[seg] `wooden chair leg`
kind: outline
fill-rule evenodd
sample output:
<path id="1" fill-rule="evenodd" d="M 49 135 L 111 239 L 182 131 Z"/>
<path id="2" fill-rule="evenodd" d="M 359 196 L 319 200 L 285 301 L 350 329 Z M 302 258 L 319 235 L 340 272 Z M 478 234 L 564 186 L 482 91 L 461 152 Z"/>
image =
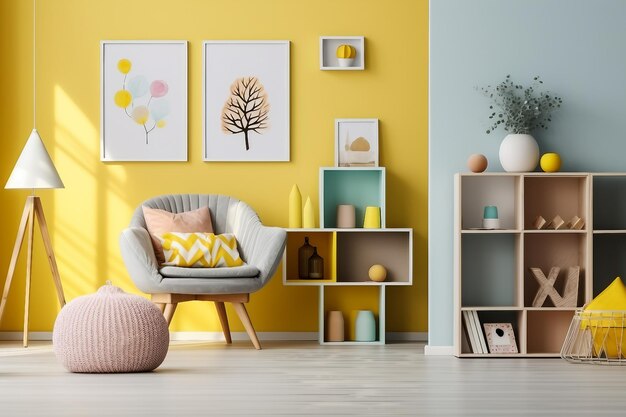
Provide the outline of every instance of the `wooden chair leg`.
<path id="1" fill-rule="evenodd" d="M 164 316 L 167 322 L 168 326 L 171 322 L 175 311 L 177 306 L 177 303 L 168 303 L 165 307 L 164 312 Z"/>
<path id="2" fill-rule="evenodd" d="M 227 344 L 231 344 L 232 340 L 229 326 L 227 314 L 224 302 L 219 302 L 214 302 L 219 318 L 221 325 L 225 338 Z"/>
<path id="3" fill-rule="evenodd" d="M 164 303 L 154 303 L 159 309 L 163 315 L 165 308 L 166 304 Z"/>
<path id="4" fill-rule="evenodd" d="M 234 308 L 246 330 L 254 346 L 258 350 L 262 349 L 260 344 L 253 326 L 251 322 L 244 304 L 239 302 L 231 302 Z"/>

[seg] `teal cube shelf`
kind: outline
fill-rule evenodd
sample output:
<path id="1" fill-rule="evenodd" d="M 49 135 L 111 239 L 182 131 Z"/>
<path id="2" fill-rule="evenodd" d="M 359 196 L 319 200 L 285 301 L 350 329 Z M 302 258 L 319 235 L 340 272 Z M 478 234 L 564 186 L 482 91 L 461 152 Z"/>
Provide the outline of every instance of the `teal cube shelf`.
<path id="1" fill-rule="evenodd" d="M 320 171 L 320 183 L 319 187 L 320 193 L 320 228 L 337 228 L 337 218 L 336 213 L 338 205 L 346 204 L 355 205 L 356 228 L 362 228 L 366 206 L 375 206 L 380 207 L 381 215 L 381 227 L 386 228 L 385 191 L 385 167 L 322 167 Z"/>

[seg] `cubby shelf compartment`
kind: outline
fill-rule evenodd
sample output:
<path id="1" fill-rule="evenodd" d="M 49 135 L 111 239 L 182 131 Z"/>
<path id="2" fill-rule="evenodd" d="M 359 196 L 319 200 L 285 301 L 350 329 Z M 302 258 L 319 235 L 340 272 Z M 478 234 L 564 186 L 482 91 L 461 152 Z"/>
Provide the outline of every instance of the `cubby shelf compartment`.
<path id="1" fill-rule="evenodd" d="M 375 229 L 334 229 L 287 229 L 287 242 L 283 258 L 283 284 L 287 286 L 319 286 L 319 343 L 348 345 L 353 344 L 385 344 L 385 288 L 389 286 L 401 286 L 412 285 L 413 230 L 409 228 Z M 341 342 L 333 343 L 325 342 L 325 315 L 334 308 L 344 312 L 344 321 L 348 324 L 350 311 L 357 309 L 371 309 L 377 315 L 378 327 L 378 338 L 376 342 Z M 315 246 L 319 245 L 318 252 L 324 259 L 325 275 L 328 279 L 322 280 L 298 279 L 298 249 L 304 242 L 305 237 L 309 237 L 310 243 Z M 329 297 L 335 290 L 347 295 L 344 299 L 351 300 L 350 296 L 362 291 L 377 295 L 376 305 L 350 306 L 349 302 L 336 297 Z M 370 281 L 368 274 L 369 268 L 375 264 L 383 264 L 387 270 L 387 279 L 381 283 Z"/>
<path id="2" fill-rule="evenodd" d="M 512 306 L 520 305 L 520 297 L 517 293 L 517 276 L 520 272 L 518 262 L 515 255 L 517 249 L 520 245 L 520 235 L 500 234 L 478 235 L 464 235 L 461 242 L 464 259 L 460 269 L 463 279 L 460 283 L 462 302 L 461 306 L 488 307 L 507 305 Z"/>
<path id="3" fill-rule="evenodd" d="M 592 178 L 593 184 L 593 219 L 594 229 L 608 232 L 613 231 L 618 231 L 626 229 L 626 212 L 624 208 L 626 205 L 626 176 L 615 174 L 593 174 Z"/>
<path id="4" fill-rule="evenodd" d="M 494 308 L 474 307 L 464 307 L 462 311 L 476 311 L 478 314 L 482 334 L 486 342 L 486 337 L 483 327 L 485 323 L 511 323 L 513 327 L 518 353 L 514 354 L 497 354 L 485 353 L 479 354 L 471 352 L 469 341 L 467 345 L 463 343 L 459 345 L 459 350 L 456 356 L 465 357 L 517 357 L 525 353 L 525 333 L 524 331 L 526 319 L 524 309 L 515 307 L 500 307 Z M 465 332 L 465 322 L 462 320 L 460 324 L 460 331 Z"/>
<path id="5" fill-rule="evenodd" d="M 519 176 L 504 174 L 498 175 L 475 176 L 475 175 L 464 176 L 460 185 L 461 213 L 461 222 L 463 231 L 482 227 L 483 210 L 485 206 L 492 205 L 497 206 L 502 229 L 517 230 L 521 229 L 521 216 L 519 204 L 521 189 L 521 180 Z"/>
<path id="6" fill-rule="evenodd" d="M 563 294 L 564 281 L 569 267 L 580 266 L 577 306 L 582 307 L 585 299 L 585 277 L 587 270 L 587 247 L 589 239 L 587 234 L 533 234 L 524 237 L 524 306 L 531 307 L 536 293 L 539 289 L 539 284 L 532 274 L 529 268 L 540 268 L 546 277 L 554 266 L 560 267 L 560 272 L 554 287 L 559 293 Z M 544 303 L 544 307 L 554 307 L 549 296 Z"/>
<path id="7" fill-rule="evenodd" d="M 365 70 L 365 38 L 362 36 L 320 36 L 320 70 Z M 341 67 L 336 56 L 336 49 L 343 44 L 352 45 L 356 50 L 356 54 L 355 59 L 352 65 L 348 67 Z"/>
<path id="8" fill-rule="evenodd" d="M 385 228 L 386 224 L 385 193 L 385 167 L 321 167 L 319 173 L 320 228 L 333 228 L 337 227 L 336 213 L 338 205 L 346 204 L 355 206 L 356 222 L 356 228 L 362 228 L 363 224 L 365 208 L 369 206 L 380 207 L 381 227 Z"/>
<path id="9" fill-rule="evenodd" d="M 593 297 L 597 296 L 606 287 L 618 276 L 626 279 L 626 248 L 626 234 L 594 234 L 593 239 L 593 274 L 594 278 L 593 285 Z"/>
<path id="10" fill-rule="evenodd" d="M 604 206 L 622 198 L 626 201 L 626 174 L 611 174 L 607 175 L 584 173 L 490 173 L 486 174 L 456 174 L 455 179 L 454 247 L 455 251 L 454 275 L 454 336 L 455 354 L 460 357 L 557 357 L 568 326 L 576 307 L 556 307 L 548 300 L 540 307 L 531 307 L 539 285 L 529 271 L 529 267 L 539 267 L 547 276 L 554 265 L 562 269 L 555 285 L 557 291 L 563 295 L 563 276 L 570 266 L 580 266 L 577 307 L 581 307 L 609 283 L 619 273 L 626 276 L 626 265 L 617 254 L 626 252 L 626 214 L 612 206 L 606 213 L 617 220 L 600 220 L 594 211 L 605 210 Z M 474 354 L 461 346 L 463 326 L 462 311 L 477 311 L 482 324 L 493 318 L 512 323 L 515 329 L 519 355 Z M 576 215 L 586 221 L 583 230 L 535 230 L 533 224 L 538 215 L 549 221 L 558 215 L 566 222 Z M 480 230 L 483 208 L 487 205 L 497 205 L 503 230 Z M 599 194 L 595 192 L 596 187 L 605 187 Z M 602 274 L 611 278 L 598 277 Z"/>
<path id="11" fill-rule="evenodd" d="M 385 286 L 381 285 L 376 287 L 366 286 L 362 286 L 358 288 L 350 288 L 324 285 L 320 285 L 319 292 L 319 330 L 318 339 L 320 344 L 325 345 L 385 345 Z M 374 313 L 376 320 L 376 340 L 369 342 L 360 342 L 355 340 L 355 327 L 356 312 L 359 310 L 369 310 Z M 334 310 L 342 311 L 345 325 L 345 342 L 330 342 L 326 340 L 326 320 L 328 312 Z M 355 297 L 356 292 L 360 292 L 359 297 Z M 353 301 L 358 298 L 358 302 Z"/>
<path id="12" fill-rule="evenodd" d="M 549 174 L 547 175 L 527 175 L 523 177 L 524 185 L 524 228 L 532 231 L 535 219 L 540 215 L 549 223 L 557 214 L 566 222 L 576 215 L 585 221 L 584 229 L 588 229 L 589 183 L 589 174 Z"/>
<path id="13" fill-rule="evenodd" d="M 559 354 L 572 319 L 574 315 L 574 310 L 562 310 L 544 309 L 542 310 L 531 310 L 527 311 L 527 353 L 545 356 L 559 356 Z"/>

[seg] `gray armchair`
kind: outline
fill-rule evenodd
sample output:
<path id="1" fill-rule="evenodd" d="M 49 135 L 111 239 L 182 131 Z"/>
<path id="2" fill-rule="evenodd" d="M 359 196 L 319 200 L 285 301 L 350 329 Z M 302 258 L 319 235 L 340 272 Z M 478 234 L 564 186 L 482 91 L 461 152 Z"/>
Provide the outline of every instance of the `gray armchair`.
<path id="1" fill-rule="evenodd" d="M 250 294 L 262 288 L 274 274 L 281 259 L 286 240 L 286 232 L 280 228 L 263 226 L 258 216 L 247 204 L 228 196 L 208 194 L 183 194 L 159 196 L 146 201 L 135 210 L 128 229 L 122 231 L 120 238 L 121 254 L 131 277 L 139 289 L 146 293 L 151 294 L 152 300 L 161 310 L 170 323 L 178 303 L 193 300 L 214 301 L 227 343 L 232 343 L 224 302 L 230 302 L 236 311 L 256 349 L 261 349 L 260 345 L 244 304 L 248 302 Z M 146 226 L 141 206 L 152 207 L 176 213 L 194 210 L 204 206 L 209 206 L 215 234 L 233 233 L 237 239 L 239 252 L 246 265 L 232 268 L 187 268 L 158 265 Z"/>

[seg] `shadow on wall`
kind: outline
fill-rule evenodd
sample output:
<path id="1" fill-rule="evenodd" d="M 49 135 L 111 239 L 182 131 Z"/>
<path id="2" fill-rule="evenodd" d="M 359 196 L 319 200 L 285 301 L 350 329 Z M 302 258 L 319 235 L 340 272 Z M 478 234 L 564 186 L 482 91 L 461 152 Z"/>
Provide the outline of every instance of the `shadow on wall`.
<path id="1" fill-rule="evenodd" d="M 47 208 L 52 225 L 55 252 L 67 300 L 72 300 L 78 296 L 94 292 L 108 280 L 128 292 L 138 292 L 130 279 L 119 253 L 118 237 L 121 230 L 127 226 L 134 210 L 126 201 L 132 200 L 127 187 L 127 169 L 125 165 L 106 165 L 99 162 L 100 154 L 99 131 L 77 104 L 60 85 L 55 85 L 54 90 L 54 147 L 50 151 L 63 179 L 66 188 L 55 193 L 53 201 Z M 180 314 L 177 317 L 178 325 L 184 328 L 207 328 L 207 319 L 198 320 L 198 315 Z M 213 327 L 219 325 L 215 316 L 214 323 L 208 323 Z"/>

